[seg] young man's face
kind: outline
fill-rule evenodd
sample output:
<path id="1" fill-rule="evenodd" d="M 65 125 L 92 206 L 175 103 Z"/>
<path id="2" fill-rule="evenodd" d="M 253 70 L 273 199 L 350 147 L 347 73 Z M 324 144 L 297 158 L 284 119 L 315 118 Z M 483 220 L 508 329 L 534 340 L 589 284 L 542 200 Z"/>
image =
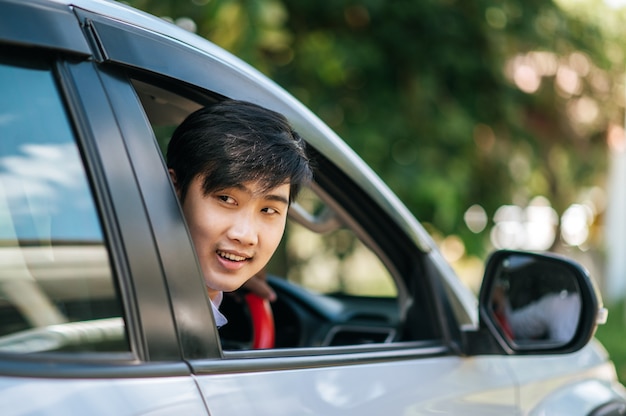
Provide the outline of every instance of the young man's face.
<path id="1" fill-rule="evenodd" d="M 286 183 L 263 193 L 258 183 L 248 182 L 235 187 L 203 195 L 202 179 L 199 175 L 191 182 L 182 207 L 211 298 L 219 291 L 234 291 L 265 266 L 275 251 L 282 237 L 285 227 L 289 202 L 290 184 Z"/>

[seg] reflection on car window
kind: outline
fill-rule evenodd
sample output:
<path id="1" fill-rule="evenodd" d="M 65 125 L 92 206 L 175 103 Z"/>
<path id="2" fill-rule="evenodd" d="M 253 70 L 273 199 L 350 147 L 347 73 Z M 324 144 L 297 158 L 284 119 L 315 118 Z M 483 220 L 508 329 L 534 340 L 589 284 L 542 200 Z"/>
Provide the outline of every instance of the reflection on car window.
<path id="1" fill-rule="evenodd" d="M 0 352 L 27 353 L 49 351 L 127 351 L 128 347 L 120 304 L 113 278 L 97 212 L 80 155 L 51 71 L 47 68 L 17 66 L 0 62 L 0 214 Z"/>

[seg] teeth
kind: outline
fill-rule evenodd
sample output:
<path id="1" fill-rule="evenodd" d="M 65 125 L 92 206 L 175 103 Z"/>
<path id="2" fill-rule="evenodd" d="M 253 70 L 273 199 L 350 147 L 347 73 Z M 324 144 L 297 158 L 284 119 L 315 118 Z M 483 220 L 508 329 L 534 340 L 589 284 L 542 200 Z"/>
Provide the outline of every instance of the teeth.
<path id="1" fill-rule="evenodd" d="M 246 260 L 246 258 L 241 256 L 233 255 L 235 254 L 228 253 L 221 251 L 216 252 L 222 257 L 223 257 L 232 261 L 242 261 Z"/>

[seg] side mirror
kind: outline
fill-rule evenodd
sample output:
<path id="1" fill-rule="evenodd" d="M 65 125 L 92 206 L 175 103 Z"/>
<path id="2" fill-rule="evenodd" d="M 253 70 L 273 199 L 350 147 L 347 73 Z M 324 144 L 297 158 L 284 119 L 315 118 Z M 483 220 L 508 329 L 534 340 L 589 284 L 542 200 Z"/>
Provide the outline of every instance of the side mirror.
<path id="1" fill-rule="evenodd" d="M 604 323 L 607 313 L 601 304 L 600 296 L 586 270 L 574 261 L 556 255 L 502 250 L 492 254 L 488 261 L 479 297 L 480 303 L 479 316 L 481 327 L 490 331 L 502 349 L 509 354 L 552 353 L 561 353 L 577 351 L 587 344 L 593 335 L 598 323 Z"/>

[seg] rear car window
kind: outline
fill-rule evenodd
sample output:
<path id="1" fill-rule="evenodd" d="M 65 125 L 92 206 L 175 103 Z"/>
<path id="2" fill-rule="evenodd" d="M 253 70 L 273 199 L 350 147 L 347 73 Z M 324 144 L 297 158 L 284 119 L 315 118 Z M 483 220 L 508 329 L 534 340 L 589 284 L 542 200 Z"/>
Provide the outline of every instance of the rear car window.
<path id="1" fill-rule="evenodd" d="M 50 67 L 45 65 L 4 60 L 0 64 L 0 194 L 0 352 L 25 353 L 60 351 L 77 352 L 106 351 L 129 351 L 122 311 L 96 206 L 78 146 Z"/>

